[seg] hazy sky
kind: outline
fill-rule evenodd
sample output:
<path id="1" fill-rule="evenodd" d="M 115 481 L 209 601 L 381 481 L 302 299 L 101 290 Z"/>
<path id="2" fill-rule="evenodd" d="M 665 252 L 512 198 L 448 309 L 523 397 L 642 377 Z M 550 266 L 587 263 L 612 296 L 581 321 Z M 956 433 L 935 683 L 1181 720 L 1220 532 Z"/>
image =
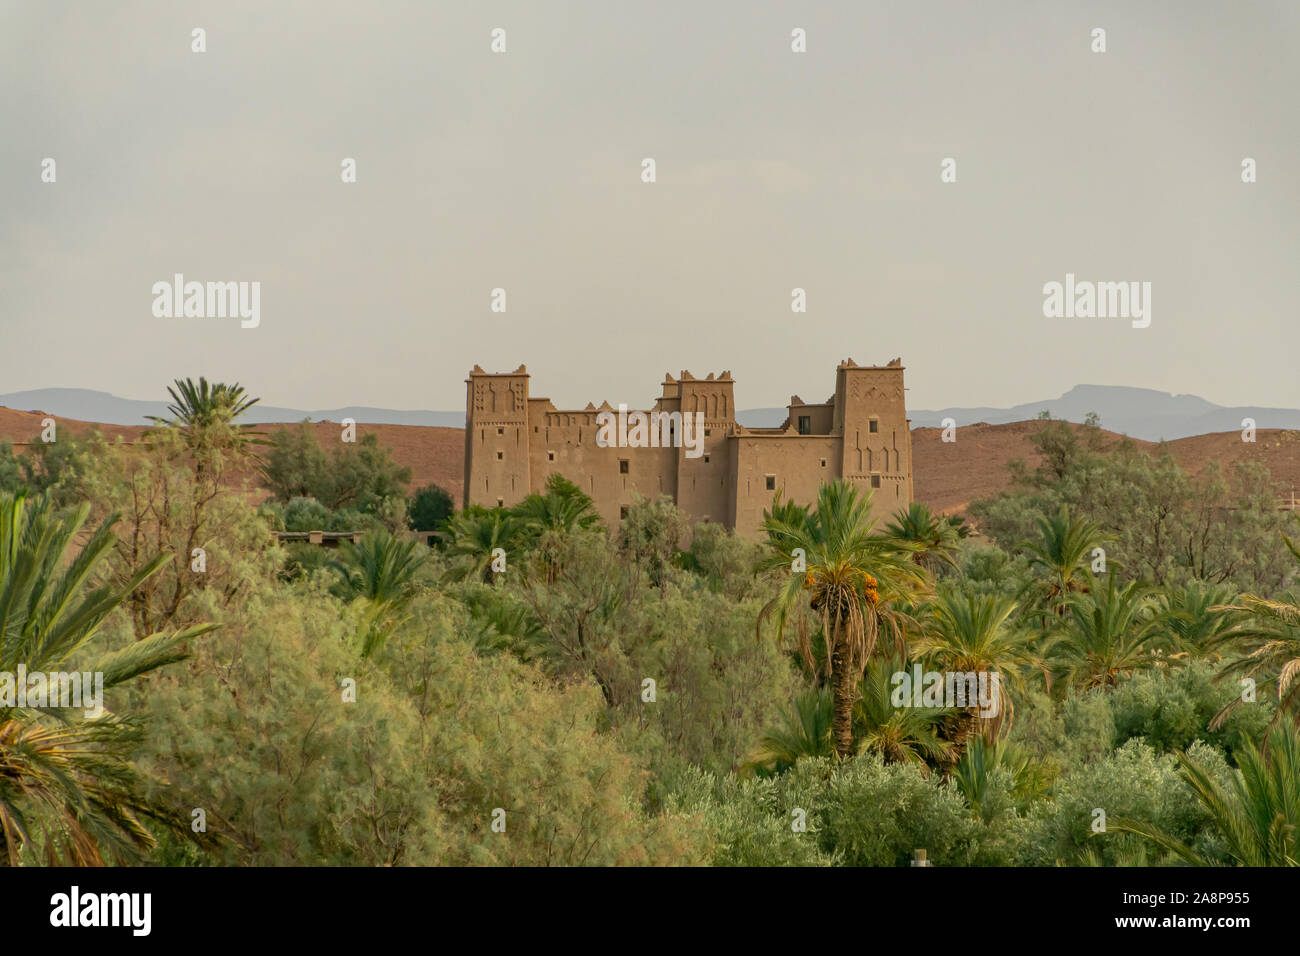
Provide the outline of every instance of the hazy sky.
<path id="1" fill-rule="evenodd" d="M 591 401 L 648 405 L 665 371 L 733 371 L 740 408 L 829 396 L 836 362 L 905 360 L 911 407 L 1016 403 L 1054 396 L 1078 383 L 1148 386 L 1229 404 L 1300 405 L 1300 2 L 1275 2 L 837 2 L 390 2 L 235 0 L 110 3 L 0 0 L 0 392 L 70 385 L 153 399 L 178 375 L 238 380 L 268 403 L 315 409 L 351 404 L 440 409 L 464 407 L 464 377 L 473 363 L 500 372 L 527 362 L 534 392 L 571 407 Z M 1043 285 L 1070 272 L 1086 280 L 1152 282 L 1151 327 L 1135 330 L 1127 319 L 1045 319 Z M 192 280 L 261 282 L 261 326 L 244 330 L 236 319 L 154 318 L 152 285 L 179 272 Z M 791 314 L 791 288 L 807 289 L 808 313 Z M 1242 158 L 1258 161 L 1258 183 L 1241 183 Z M 939 182 L 944 157 L 957 159 L 957 183 Z M 358 182 L 341 183 L 342 158 L 356 158 Z M 508 312 L 489 311 L 494 287 L 507 289 Z M 490 52 L 492 28 L 506 29 L 507 53 Z M 206 29 L 207 53 L 191 53 L 192 28 Z M 641 183 L 642 158 L 656 159 L 657 183 Z M 1107 53 L 1091 53 L 1092 28 L 1105 28 Z M 41 183 L 43 158 L 57 160 L 57 183 Z M 807 30 L 807 53 L 791 52 L 793 28 Z"/>

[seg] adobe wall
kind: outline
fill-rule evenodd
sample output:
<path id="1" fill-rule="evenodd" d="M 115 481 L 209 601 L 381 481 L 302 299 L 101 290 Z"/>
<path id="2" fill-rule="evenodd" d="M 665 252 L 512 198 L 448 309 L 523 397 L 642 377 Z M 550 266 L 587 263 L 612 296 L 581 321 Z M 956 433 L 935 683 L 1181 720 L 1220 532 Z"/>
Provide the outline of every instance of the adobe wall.
<path id="1" fill-rule="evenodd" d="M 677 448 L 599 447 L 596 442 L 598 409 L 575 411 L 557 410 L 548 400 L 534 400 L 530 405 L 529 445 L 530 472 L 533 477 L 532 492 L 543 492 L 547 475 L 558 473 L 574 483 L 593 500 L 602 519 L 612 528 L 618 525 L 622 507 L 630 505 L 638 494 L 653 501 L 661 495 L 677 496 Z M 625 473 L 620 464 L 625 461 L 628 465 Z"/>
<path id="2" fill-rule="evenodd" d="M 730 525 L 741 535 L 752 538 L 757 536 L 762 524 L 763 511 L 770 508 L 776 493 L 780 492 L 783 499 L 805 504 L 815 501 L 820 486 L 839 477 L 840 446 L 841 440 L 838 436 L 762 435 L 741 434 L 732 443 L 736 449 L 732 480 L 734 495 L 734 510 Z M 774 489 L 767 489 L 767 477 L 772 476 Z"/>

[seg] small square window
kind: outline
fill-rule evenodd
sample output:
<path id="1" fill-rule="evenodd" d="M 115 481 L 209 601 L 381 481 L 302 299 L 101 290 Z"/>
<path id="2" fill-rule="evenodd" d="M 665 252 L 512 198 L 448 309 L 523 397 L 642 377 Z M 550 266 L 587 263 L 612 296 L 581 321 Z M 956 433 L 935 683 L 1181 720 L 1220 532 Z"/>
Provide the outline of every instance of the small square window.
<path id="1" fill-rule="evenodd" d="M 825 458 L 821 458 L 823 459 L 820 459 L 820 466 L 824 468 L 825 468 L 827 464 L 827 460 Z"/>
<path id="2" fill-rule="evenodd" d="M 711 429 L 706 428 L 705 430 L 704 428 L 704 435 L 707 437 L 711 435 Z"/>
<path id="3" fill-rule="evenodd" d="M 496 451 L 496 460 L 503 460 L 504 454 L 502 451 Z"/>
<path id="4" fill-rule="evenodd" d="M 621 459 L 619 462 L 619 474 L 630 474 L 630 461 L 626 459 Z"/>
<path id="5" fill-rule="evenodd" d="M 765 488 L 770 491 L 776 489 L 776 479 L 774 475 L 767 475 L 765 478 Z"/>
<path id="6" fill-rule="evenodd" d="M 555 462 L 555 451 L 548 451 L 548 461 Z"/>
<path id="7" fill-rule="evenodd" d="M 622 520 L 628 518 L 628 506 L 620 506 L 620 519 Z"/>
<path id="8" fill-rule="evenodd" d="M 498 498 L 497 501 L 497 507 L 499 508 L 504 506 L 504 502 L 503 498 Z"/>
<path id="9" fill-rule="evenodd" d="M 496 429 L 498 437 L 499 436 L 503 436 L 504 434 L 504 427 L 499 427 Z"/>
<path id="10" fill-rule="evenodd" d="M 703 456 L 704 463 L 707 463 L 706 464 L 710 462 L 710 456 L 706 454 L 706 455 Z"/>
<path id="11" fill-rule="evenodd" d="M 869 433 L 877 433 L 878 429 L 879 423 L 877 419 L 871 419 L 869 422 Z"/>
<path id="12" fill-rule="evenodd" d="M 881 488 L 881 475 L 872 475 L 870 484 L 872 488 Z"/>
<path id="13" fill-rule="evenodd" d="M 811 434 L 811 416 L 799 416 L 797 423 L 797 430 L 799 434 L 804 435 Z"/>

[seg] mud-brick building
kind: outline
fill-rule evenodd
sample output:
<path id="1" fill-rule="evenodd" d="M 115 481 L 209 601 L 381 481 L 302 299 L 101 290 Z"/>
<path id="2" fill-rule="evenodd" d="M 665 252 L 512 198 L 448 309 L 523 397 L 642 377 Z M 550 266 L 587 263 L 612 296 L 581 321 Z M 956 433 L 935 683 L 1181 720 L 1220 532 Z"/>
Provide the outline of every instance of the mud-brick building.
<path id="1" fill-rule="evenodd" d="M 695 519 L 719 522 L 749 537 L 757 536 L 764 510 L 778 493 L 803 505 L 812 502 L 821 483 L 843 477 L 873 492 L 873 515 L 880 521 L 911 504 L 913 491 L 910 431 L 905 405 L 904 368 L 898 358 L 883 366 L 859 366 L 848 358 L 835 369 L 835 393 L 824 403 L 809 403 L 792 395 L 784 424 L 774 428 L 745 427 L 736 422 L 735 383 L 729 371 L 697 378 L 684 370 L 677 379 L 665 374 L 661 394 L 647 413 L 674 418 L 673 442 L 664 447 L 620 447 L 597 443 L 601 412 L 618 413 L 608 402 L 575 410 L 558 409 L 549 399 L 532 396 L 526 367 L 504 374 L 487 373 L 476 365 L 467 379 L 467 397 L 464 504 L 509 507 L 530 493 L 541 491 L 549 474 L 559 472 L 590 495 L 605 522 L 615 526 L 637 495 L 651 499 L 666 495 Z M 680 417 L 702 415 L 702 447 L 688 448 L 680 437 Z"/>

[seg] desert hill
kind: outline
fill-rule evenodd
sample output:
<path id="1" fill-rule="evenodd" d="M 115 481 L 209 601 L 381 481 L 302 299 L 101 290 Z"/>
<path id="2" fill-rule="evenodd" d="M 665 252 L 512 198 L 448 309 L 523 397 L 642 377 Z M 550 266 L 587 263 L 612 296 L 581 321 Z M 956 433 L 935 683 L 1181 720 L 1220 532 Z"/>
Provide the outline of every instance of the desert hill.
<path id="1" fill-rule="evenodd" d="M 1022 458 L 1032 469 L 1040 459 L 1029 438 L 1042 426 L 1037 420 L 995 425 L 980 423 L 957 429 L 955 442 L 943 443 L 939 428 L 922 427 L 912 429 L 916 499 L 945 514 L 964 510 L 972 501 L 1010 488 L 1009 461 Z M 1300 497 L 1300 430 L 1259 429 L 1254 443 L 1242 442 L 1240 430 L 1192 436 L 1164 443 L 1181 467 L 1192 475 L 1198 474 L 1213 460 L 1226 472 L 1237 462 L 1252 461 L 1262 463 L 1285 494 Z M 1132 439 L 1135 445 L 1149 452 L 1160 448 L 1158 443 Z M 1106 440 L 1113 443 L 1125 440 L 1123 436 L 1102 429 Z"/>
<path id="2" fill-rule="evenodd" d="M 396 461 L 412 469 L 412 491 L 433 482 L 448 490 L 459 504 L 463 490 L 464 432 L 461 428 L 425 426 L 357 424 L 357 438 L 369 433 L 377 434 L 381 446 L 390 448 Z M 19 452 L 29 443 L 40 441 L 41 423 L 48 413 L 37 411 L 21 411 L 0 407 L 0 441 L 10 441 Z M 107 441 L 138 442 L 149 426 L 105 424 L 57 417 L 58 434 L 80 437 L 98 430 Z M 310 425 L 322 447 L 328 449 L 341 438 L 341 425 L 330 422 L 317 422 Z M 259 424 L 256 430 L 269 435 L 281 427 L 297 427 L 296 424 Z"/>
<path id="3" fill-rule="evenodd" d="M 1041 427 L 1039 421 L 1023 421 L 1004 424 L 977 423 L 959 428 L 954 443 L 943 443 L 940 428 L 913 428 L 916 499 L 945 514 L 962 511 L 975 499 L 992 495 L 1011 486 L 1007 464 L 1018 457 L 1034 467 L 1038 456 L 1028 437 Z M 1184 469 L 1198 475 L 1210 461 L 1218 461 L 1225 470 L 1240 461 L 1257 461 L 1267 467 L 1284 494 L 1300 496 L 1300 430 L 1260 429 L 1255 443 L 1243 443 L 1238 430 L 1193 436 L 1164 443 Z M 358 437 L 374 432 L 382 445 L 391 449 L 395 459 L 413 470 L 412 490 L 434 482 L 448 490 L 459 504 L 463 491 L 464 429 L 418 425 L 358 424 Z M 39 438 L 44 412 L 0 408 L 0 440 L 12 441 L 18 451 Z M 147 426 L 102 424 L 71 419 L 57 419 L 60 434 L 83 435 L 97 429 L 109 440 L 139 441 Z M 310 424 L 323 448 L 340 439 L 340 425 L 328 421 Z M 1155 443 L 1133 439 L 1138 446 L 1150 450 L 1160 447 Z M 1119 442 L 1124 436 L 1102 430 L 1108 441 Z M 272 434 L 277 424 L 262 424 L 258 430 Z"/>

